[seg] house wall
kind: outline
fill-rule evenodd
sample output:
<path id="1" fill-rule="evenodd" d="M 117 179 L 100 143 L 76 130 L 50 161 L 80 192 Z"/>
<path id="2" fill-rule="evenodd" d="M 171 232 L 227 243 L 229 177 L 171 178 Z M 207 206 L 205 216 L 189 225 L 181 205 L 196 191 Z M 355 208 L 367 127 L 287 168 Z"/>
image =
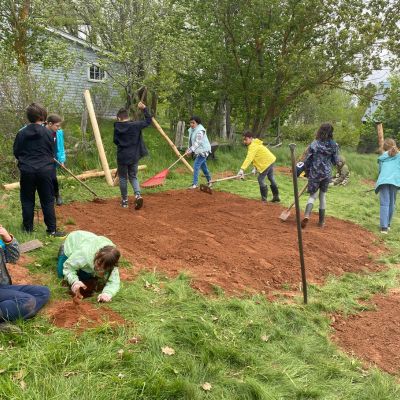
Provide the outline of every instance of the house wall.
<path id="1" fill-rule="evenodd" d="M 63 95 L 63 100 L 71 105 L 71 112 L 80 114 L 84 109 L 84 101 L 83 92 L 88 88 L 91 92 L 92 98 L 97 116 L 108 117 L 115 118 L 116 113 L 123 104 L 123 100 L 120 94 L 109 77 L 103 82 L 94 82 L 89 80 L 88 73 L 88 69 L 91 64 L 98 63 L 99 58 L 95 51 L 90 48 L 86 48 L 78 43 L 71 42 L 69 45 L 69 52 L 72 58 L 76 60 L 72 68 L 67 69 L 65 68 L 43 69 L 41 65 L 35 65 L 32 69 L 32 74 L 40 80 L 44 79 L 49 82 L 54 83 L 55 88 Z"/>

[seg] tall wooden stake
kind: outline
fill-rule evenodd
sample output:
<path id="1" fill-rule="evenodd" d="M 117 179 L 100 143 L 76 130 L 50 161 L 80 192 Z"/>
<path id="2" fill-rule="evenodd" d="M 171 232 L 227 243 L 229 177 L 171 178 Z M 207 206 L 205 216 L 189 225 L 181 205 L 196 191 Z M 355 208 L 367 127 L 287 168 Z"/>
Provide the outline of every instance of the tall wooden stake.
<path id="1" fill-rule="evenodd" d="M 89 90 L 84 90 L 84 96 L 86 103 L 87 108 L 91 122 L 96 143 L 100 158 L 101 163 L 105 174 L 106 181 L 109 186 L 113 186 L 113 180 L 110 171 L 103 144 L 94 109 Z"/>
<path id="2" fill-rule="evenodd" d="M 383 126 L 381 122 L 380 122 L 376 124 L 377 129 L 378 141 L 379 152 L 381 155 L 384 151 L 383 152 L 384 137 Z"/>

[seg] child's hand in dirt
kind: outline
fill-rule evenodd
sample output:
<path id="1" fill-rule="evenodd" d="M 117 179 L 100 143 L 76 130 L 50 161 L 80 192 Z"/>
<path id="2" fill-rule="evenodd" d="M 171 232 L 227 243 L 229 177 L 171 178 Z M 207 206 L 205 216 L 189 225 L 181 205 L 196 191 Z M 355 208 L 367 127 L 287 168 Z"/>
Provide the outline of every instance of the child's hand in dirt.
<path id="1" fill-rule="evenodd" d="M 106 293 L 102 293 L 97 297 L 97 301 L 100 302 L 110 302 L 112 298 L 112 296 Z"/>
<path id="2" fill-rule="evenodd" d="M 1 225 L 0 226 L 0 236 L 4 242 L 10 242 L 12 239 L 12 237 L 5 228 Z"/>
<path id="3" fill-rule="evenodd" d="M 86 289 L 87 288 L 85 284 L 84 283 L 80 281 L 75 281 L 71 287 L 71 290 L 74 294 L 76 297 L 81 298 L 83 297 L 80 291 L 81 287 L 82 289 Z"/>

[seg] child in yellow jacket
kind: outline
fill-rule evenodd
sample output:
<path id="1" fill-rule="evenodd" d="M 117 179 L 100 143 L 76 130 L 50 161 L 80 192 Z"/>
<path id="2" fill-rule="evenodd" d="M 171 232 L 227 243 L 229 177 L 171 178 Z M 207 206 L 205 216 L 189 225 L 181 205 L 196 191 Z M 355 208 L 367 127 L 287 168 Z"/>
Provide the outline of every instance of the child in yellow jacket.
<path id="1" fill-rule="evenodd" d="M 258 171 L 258 182 L 260 187 L 261 199 L 264 203 L 267 201 L 268 188 L 265 182 L 266 177 L 270 182 L 270 187 L 273 195 L 272 202 L 280 202 L 278 186 L 277 185 L 274 176 L 274 165 L 276 158 L 268 148 L 264 146 L 262 140 L 255 138 L 254 134 L 250 132 L 245 132 L 243 136 L 243 142 L 248 148 L 247 155 L 238 173 L 238 176 L 243 177 L 245 171 L 252 162 L 254 167 L 252 171 L 255 175 Z"/>

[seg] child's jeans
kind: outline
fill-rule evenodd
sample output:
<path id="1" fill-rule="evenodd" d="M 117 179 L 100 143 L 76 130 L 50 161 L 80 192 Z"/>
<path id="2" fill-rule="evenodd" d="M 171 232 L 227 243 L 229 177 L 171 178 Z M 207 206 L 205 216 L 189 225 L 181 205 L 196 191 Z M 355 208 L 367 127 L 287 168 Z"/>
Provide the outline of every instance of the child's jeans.
<path id="1" fill-rule="evenodd" d="M 197 186 L 198 182 L 200 168 L 202 170 L 208 182 L 211 180 L 210 172 L 209 172 L 206 161 L 208 157 L 204 157 L 200 155 L 197 155 L 193 167 L 194 170 L 193 175 L 193 180 L 192 184 Z"/>
<path id="2" fill-rule="evenodd" d="M 45 286 L 21 285 L 0 285 L 0 321 L 13 321 L 20 318 L 25 319 L 33 317 L 48 301 L 50 294 L 49 289 Z"/>
<path id="3" fill-rule="evenodd" d="M 387 228 L 390 226 L 392 218 L 395 208 L 397 192 L 398 189 L 397 186 L 389 184 L 379 185 L 380 203 L 380 228 Z"/>
<path id="4" fill-rule="evenodd" d="M 139 182 L 137 178 L 138 168 L 138 162 L 133 164 L 118 164 L 119 185 L 122 198 L 126 199 L 128 195 L 128 179 L 131 184 L 133 188 L 135 195 L 140 195 L 140 187 Z"/>

